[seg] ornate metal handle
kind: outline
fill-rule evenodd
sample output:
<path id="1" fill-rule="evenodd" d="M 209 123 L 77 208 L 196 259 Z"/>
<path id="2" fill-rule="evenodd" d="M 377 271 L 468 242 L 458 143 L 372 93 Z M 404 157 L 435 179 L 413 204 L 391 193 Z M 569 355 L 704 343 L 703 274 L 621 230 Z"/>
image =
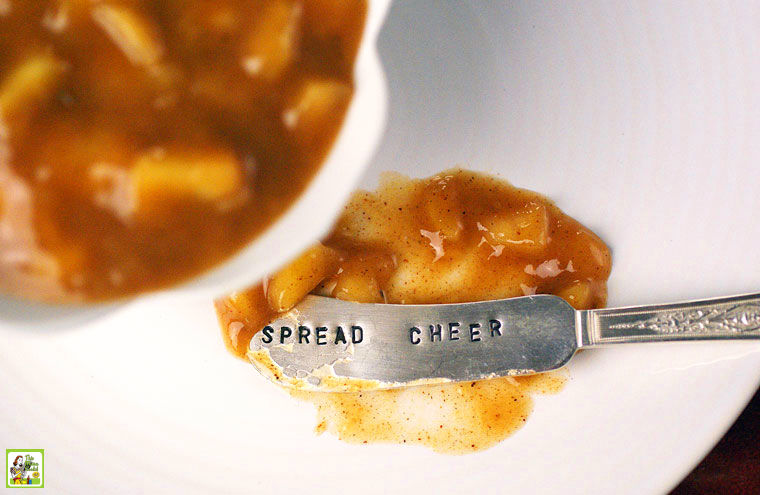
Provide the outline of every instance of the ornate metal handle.
<path id="1" fill-rule="evenodd" d="M 577 314 L 581 337 L 580 347 L 588 347 L 620 343 L 720 339 L 760 339 L 760 294 L 746 295 L 670 304 L 582 311 Z"/>

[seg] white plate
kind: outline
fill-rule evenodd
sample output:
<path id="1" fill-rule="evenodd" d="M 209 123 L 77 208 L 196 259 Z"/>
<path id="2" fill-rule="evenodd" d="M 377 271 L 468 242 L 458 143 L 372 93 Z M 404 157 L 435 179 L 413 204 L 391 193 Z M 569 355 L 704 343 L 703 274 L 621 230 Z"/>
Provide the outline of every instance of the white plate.
<path id="1" fill-rule="evenodd" d="M 499 174 L 518 184 L 550 195 L 562 208 L 600 233 L 615 251 L 609 303 L 613 305 L 666 301 L 760 290 L 760 233 L 755 212 L 760 211 L 760 66 L 760 11 L 755 2 L 514 2 L 493 4 L 397 2 L 379 42 L 390 86 L 389 128 L 365 185 L 371 186 L 380 170 L 397 169 L 421 176 L 458 163 Z M 133 493 L 333 493 L 345 490 L 379 493 L 473 492 L 650 494 L 666 492 L 696 464 L 732 422 L 760 380 L 760 345 L 755 343 L 658 345 L 613 348 L 583 353 L 571 366 L 572 381 L 560 395 L 537 398 L 534 414 L 517 434 L 486 452 L 460 457 L 436 455 L 421 447 L 345 445 L 329 435 L 315 436 L 313 407 L 295 401 L 225 353 L 210 304 L 163 305 L 154 300 L 106 309 L 87 315 L 40 314 L 37 322 L 14 320 L 8 308 L 0 308 L 0 442 L 9 448 L 46 448 L 46 487 L 50 492 Z"/>

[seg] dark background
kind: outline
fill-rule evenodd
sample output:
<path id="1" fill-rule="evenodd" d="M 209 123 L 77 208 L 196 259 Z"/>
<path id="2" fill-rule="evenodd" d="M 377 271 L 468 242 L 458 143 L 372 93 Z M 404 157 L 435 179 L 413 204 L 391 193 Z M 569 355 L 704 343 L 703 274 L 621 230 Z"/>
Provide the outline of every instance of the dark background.
<path id="1" fill-rule="evenodd" d="M 669 495 L 711 495 L 715 494 L 756 495 L 760 494 L 760 390 L 758 390 L 742 414 L 724 437 L 698 466 Z"/>

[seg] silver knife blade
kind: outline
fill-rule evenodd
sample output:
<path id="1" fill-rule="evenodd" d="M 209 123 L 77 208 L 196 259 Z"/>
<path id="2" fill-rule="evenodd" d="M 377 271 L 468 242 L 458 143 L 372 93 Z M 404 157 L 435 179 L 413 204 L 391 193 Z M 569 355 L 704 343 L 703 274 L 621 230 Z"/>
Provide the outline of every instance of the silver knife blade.
<path id="1" fill-rule="evenodd" d="M 504 300 L 455 304 L 413 305 L 365 304 L 309 295 L 292 311 L 267 326 L 253 337 L 247 357 L 267 377 L 282 384 L 300 388 L 342 391 L 363 388 L 388 388 L 426 383 L 478 380 L 491 377 L 539 373 L 559 368 L 568 362 L 580 345 L 576 331 L 576 310 L 557 296 L 539 295 Z"/>

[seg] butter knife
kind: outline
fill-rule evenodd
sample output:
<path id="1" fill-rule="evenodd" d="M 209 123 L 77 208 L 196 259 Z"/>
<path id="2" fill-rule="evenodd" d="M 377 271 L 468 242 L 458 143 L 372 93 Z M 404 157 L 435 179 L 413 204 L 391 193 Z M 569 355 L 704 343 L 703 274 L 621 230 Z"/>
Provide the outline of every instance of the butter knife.
<path id="1" fill-rule="evenodd" d="M 391 388 L 429 383 L 478 380 L 496 377 L 532 374 L 558 369 L 567 364 L 578 350 L 618 344 L 674 341 L 760 339 L 760 293 L 678 303 L 589 310 L 576 310 L 558 296 L 542 295 L 470 303 L 425 305 L 366 304 L 309 295 L 293 310 L 265 327 L 253 337 L 247 354 L 249 359 L 265 376 L 282 385 L 304 389 L 338 391 Z"/>

